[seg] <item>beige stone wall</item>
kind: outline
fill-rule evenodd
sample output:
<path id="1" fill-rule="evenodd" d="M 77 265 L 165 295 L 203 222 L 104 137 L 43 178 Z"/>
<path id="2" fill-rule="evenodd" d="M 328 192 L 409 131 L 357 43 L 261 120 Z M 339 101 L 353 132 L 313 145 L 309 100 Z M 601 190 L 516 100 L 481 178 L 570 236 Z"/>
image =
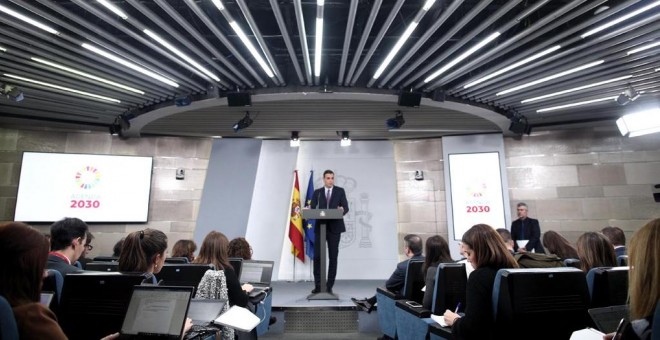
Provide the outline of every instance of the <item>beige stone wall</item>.
<path id="1" fill-rule="evenodd" d="M 92 256 L 111 254 L 114 243 L 129 232 L 149 227 L 164 231 L 168 236 L 170 248 L 179 239 L 192 238 L 197 216 L 211 149 L 212 138 L 147 137 L 123 140 L 105 133 L 61 132 L 5 129 L 0 129 L 0 221 L 13 220 L 22 154 L 25 151 L 75 153 L 87 153 L 117 155 L 152 156 L 154 161 L 149 212 L 149 222 L 145 224 L 94 224 L 90 226 L 94 236 Z M 185 168 L 186 176 L 184 180 L 175 180 L 175 172 L 176 168 Z M 35 225 L 39 229 L 47 233 L 49 225 Z"/>
<path id="2" fill-rule="evenodd" d="M 660 134 L 631 138 L 622 138 L 615 127 L 540 132 L 517 140 L 505 137 L 506 174 L 508 179 L 512 213 L 515 218 L 515 204 L 520 201 L 528 203 L 530 216 L 540 220 L 542 231 L 556 230 L 573 242 L 584 232 L 599 230 L 608 225 L 618 226 L 625 230 L 628 240 L 634 231 L 651 219 L 660 217 L 660 203 L 655 203 L 652 198 L 653 184 L 660 184 Z M 394 141 L 398 193 L 398 229 L 400 244 L 404 234 L 417 233 L 424 238 L 437 233 L 444 237 L 448 236 L 444 187 L 442 148 L 441 139 Z M 425 181 L 415 181 L 412 176 L 415 170 L 424 170 Z"/>

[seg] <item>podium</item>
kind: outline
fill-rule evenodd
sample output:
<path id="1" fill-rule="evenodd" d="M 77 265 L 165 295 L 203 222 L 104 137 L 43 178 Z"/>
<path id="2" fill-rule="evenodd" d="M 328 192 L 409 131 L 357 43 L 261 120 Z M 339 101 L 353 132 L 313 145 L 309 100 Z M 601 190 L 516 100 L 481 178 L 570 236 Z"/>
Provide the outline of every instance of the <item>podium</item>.
<path id="1" fill-rule="evenodd" d="M 338 296 L 327 292 L 327 279 L 326 256 L 327 247 L 326 236 L 327 220 L 343 219 L 343 210 L 337 209 L 303 209 L 302 212 L 303 219 L 309 220 L 314 218 L 316 221 L 316 228 L 320 228 L 319 230 L 320 240 L 314 240 L 319 243 L 320 253 L 315 255 L 320 257 L 320 292 L 311 294 L 306 298 L 309 300 L 338 300 Z"/>

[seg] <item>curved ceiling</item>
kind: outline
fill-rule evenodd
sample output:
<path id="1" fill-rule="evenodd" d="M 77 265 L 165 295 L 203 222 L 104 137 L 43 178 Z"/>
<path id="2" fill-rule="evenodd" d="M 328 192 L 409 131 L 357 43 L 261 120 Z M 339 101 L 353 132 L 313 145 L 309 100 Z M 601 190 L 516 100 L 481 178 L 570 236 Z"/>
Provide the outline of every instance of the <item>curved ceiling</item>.
<path id="1" fill-rule="evenodd" d="M 505 131 L 509 118 L 525 121 L 535 127 L 609 121 L 640 105 L 657 102 L 660 84 L 660 1 L 644 0 L 436 0 L 156 0 L 152 1 L 12 0 L 0 3 L 0 82 L 9 99 L 0 100 L 0 123 L 106 129 L 121 115 L 132 123 L 129 135 L 141 134 L 288 138 L 292 130 L 300 131 L 301 138 L 330 139 L 338 131 L 350 131 L 353 138 L 416 138 L 460 133 Z M 238 90 L 252 94 L 253 107 L 226 107 L 226 93 Z M 420 92 L 424 98 L 419 108 L 400 107 L 395 102 L 400 91 Z M 406 122 L 403 131 L 387 131 L 384 121 L 402 109 Z M 248 109 L 255 123 L 236 134 L 230 128 Z M 317 54 L 317 24 L 322 18 L 322 51 Z M 189 96 L 192 105 L 177 107 L 174 99 Z M 24 101 L 14 102 L 12 87 L 23 91 Z M 642 96 L 623 107 L 614 99 L 636 99 L 635 92 Z"/>

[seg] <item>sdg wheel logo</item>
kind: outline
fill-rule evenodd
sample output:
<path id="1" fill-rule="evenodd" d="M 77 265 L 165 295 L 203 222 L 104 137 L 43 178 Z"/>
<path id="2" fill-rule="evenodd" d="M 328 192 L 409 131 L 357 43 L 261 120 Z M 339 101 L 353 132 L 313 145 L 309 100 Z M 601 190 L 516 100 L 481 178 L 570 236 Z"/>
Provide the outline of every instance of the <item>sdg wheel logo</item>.
<path id="1" fill-rule="evenodd" d="M 101 174 L 95 167 L 91 166 L 87 166 L 82 169 L 76 173 L 76 186 L 82 189 L 86 190 L 91 189 L 95 186 L 100 182 Z"/>

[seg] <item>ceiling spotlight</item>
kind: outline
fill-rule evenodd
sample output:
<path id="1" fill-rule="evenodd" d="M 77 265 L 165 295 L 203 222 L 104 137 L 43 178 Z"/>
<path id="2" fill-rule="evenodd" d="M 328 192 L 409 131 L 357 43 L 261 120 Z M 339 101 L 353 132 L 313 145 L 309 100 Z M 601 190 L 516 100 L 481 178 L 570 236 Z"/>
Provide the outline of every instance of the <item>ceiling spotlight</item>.
<path id="1" fill-rule="evenodd" d="M 623 93 L 619 94 L 615 99 L 618 104 L 623 106 L 633 101 L 634 101 L 640 97 L 640 93 L 635 90 L 632 86 L 633 85 L 629 84 L 627 89 L 625 89 Z"/>
<path id="2" fill-rule="evenodd" d="M 342 131 L 341 134 L 341 138 L 340 145 L 343 147 L 350 146 L 351 144 L 351 140 L 349 136 L 349 132 L 347 131 Z"/>
<path id="3" fill-rule="evenodd" d="M 174 100 L 175 106 L 180 107 L 187 106 L 191 104 L 192 102 L 192 97 L 189 95 L 179 95 L 181 96 L 176 96 Z"/>
<path id="4" fill-rule="evenodd" d="M 23 91 L 20 90 L 17 86 L 13 85 L 4 84 L 0 84 L 0 93 L 5 96 L 9 99 L 13 101 L 18 102 L 22 101 L 24 98 Z"/>
<path id="5" fill-rule="evenodd" d="M 386 120 L 386 125 L 388 129 L 398 129 L 405 124 L 405 120 L 401 111 L 397 111 L 394 118 L 390 118 Z"/>
<path id="6" fill-rule="evenodd" d="M 300 145 L 300 143 L 298 131 L 292 131 L 291 134 L 290 147 L 299 147 Z"/>
<path id="7" fill-rule="evenodd" d="M 237 132 L 250 126 L 253 122 L 254 121 L 250 118 L 249 111 L 246 111 L 246 115 L 243 118 L 233 125 L 232 129 L 233 127 L 234 132 Z"/>

